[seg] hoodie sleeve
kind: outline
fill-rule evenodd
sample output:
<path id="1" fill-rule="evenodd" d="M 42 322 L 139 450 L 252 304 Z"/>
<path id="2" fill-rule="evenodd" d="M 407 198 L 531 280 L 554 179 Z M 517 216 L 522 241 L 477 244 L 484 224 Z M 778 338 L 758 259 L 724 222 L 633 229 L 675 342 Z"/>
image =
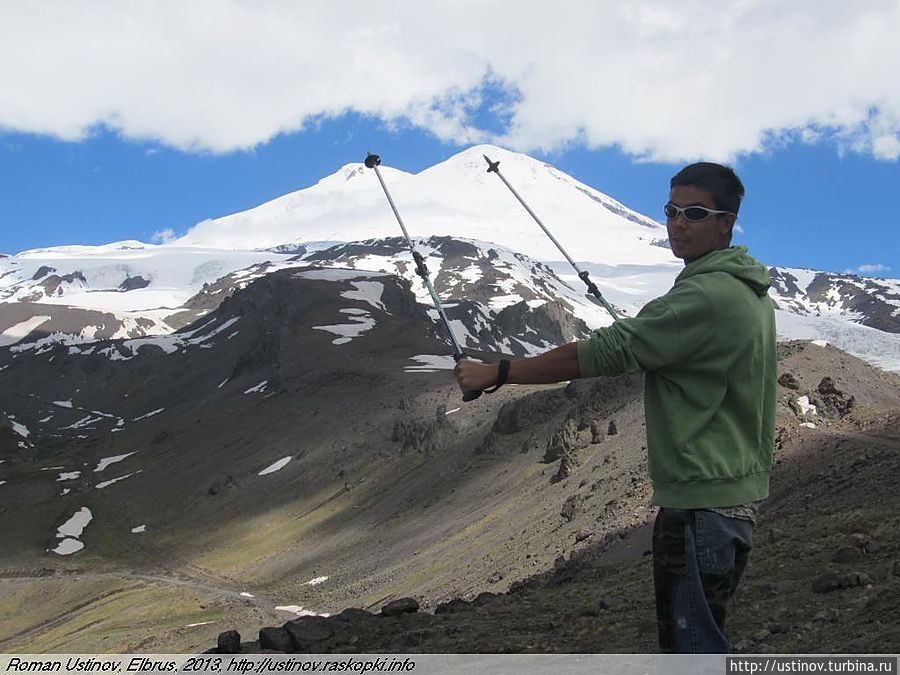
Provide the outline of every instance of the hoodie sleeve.
<path id="1" fill-rule="evenodd" d="M 665 295 L 646 304 L 637 316 L 620 320 L 610 326 L 593 331 L 589 339 L 577 342 L 579 366 L 583 377 L 652 371 L 677 363 L 689 360 L 692 354 L 700 352 L 709 338 L 709 322 L 712 312 L 707 300 L 697 285 L 688 280 L 678 285 Z"/>

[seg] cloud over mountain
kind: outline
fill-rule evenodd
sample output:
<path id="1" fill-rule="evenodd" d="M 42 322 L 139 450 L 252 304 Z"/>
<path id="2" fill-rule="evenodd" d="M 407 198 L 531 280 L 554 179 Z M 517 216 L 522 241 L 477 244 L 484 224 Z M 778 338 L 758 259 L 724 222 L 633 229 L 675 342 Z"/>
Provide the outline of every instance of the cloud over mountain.
<path id="1" fill-rule="evenodd" d="M 299 130 L 321 118 L 353 112 L 377 117 L 390 124 L 407 122 L 455 142 L 495 141 L 522 151 L 553 148 L 576 142 L 591 147 L 617 145 L 630 154 L 660 160 L 731 157 L 794 139 L 832 142 L 840 148 L 895 161 L 900 155 L 900 86 L 888 64 L 900 61 L 900 6 L 890 2 L 843 3 L 832 1 L 787 6 L 774 0 L 671 3 L 653 0 L 638 4 L 576 1 L 550 5 L 535 2 L 478 4 L 477 13 L 450 2 L 376 5 L 355 0 L 331 6 L 287 3 L 246 4 L 232 1 L 188 3 L 49 3 L 7 6 L 0 13 L 0 59 L 17 65 L 0 73 L 0 127 L 76 140 L 102 124 L 129 138 L 154 139 L 178 148 L 224 152 L 255 147 L 281 133 Z"/>

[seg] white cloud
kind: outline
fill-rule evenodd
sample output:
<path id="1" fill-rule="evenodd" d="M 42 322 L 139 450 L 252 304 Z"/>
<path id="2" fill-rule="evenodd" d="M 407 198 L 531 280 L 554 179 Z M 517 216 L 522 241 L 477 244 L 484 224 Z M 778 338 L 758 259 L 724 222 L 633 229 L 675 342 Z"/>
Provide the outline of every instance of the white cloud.
<path id="1" fill-rule="evenodd" d="M 873 264 L 863 264 L 855 269 L 846 269 L 844 273 L 851 274 L 873 274 L 886 273 L 890 271 L 891 267 L 878 263 Z"/>
<path id="2" fill-rule="evenodd" d="M 347 0 L 341 3 L 243 2 L 236 0 L 81 2 L 6 3 L 0 10 L 0 61 L 16 66 L 0 70 L 0 128 L 78 139 L 103 124 L 131 138 L 151 139 L 184 149 L 223 151 L 253 147 L 283 132 L 297 131 L 321 118 L 355 110 L 394 123 L 406 120 L 443 138 L 465 143 L 490 140 L 524 151 L 555 148 L 574 142 L 594 147 L 614 144 L 637 156 L 660 160 L 727 159 L 789 141 L 831 140 L 840 148 L 895 161 L 900 155 L 900 79 L 890 64 L 900 63 L 900 3 L 887 0 L 784 2 L 777 0 L 647 0 L 637 3 L 579 0 L 550 3 L 526 0 L 511 6 L 498 0 L 373 3 L 369 0 Z M 504 87 L 513 94 L 504 115 L 506 130 L 495 136 L 478 127 L 471 113 L 486 85 Z"/>
<path id="3" fill-rule="evenodd" d="M 891 268 L 882 264 L 864 264 L 859 266 L 858 271 L 862 273 L 869 274 L 873 273 L 888 272 Z"/>
<path id="4" fill-rule="evenodd" d="M 154 232 L 151 237 L 152 241 L 157 243 L 166 244 L 175 240 L 177 236 L 174 230 L 169 228 L 163 230 Z"/>

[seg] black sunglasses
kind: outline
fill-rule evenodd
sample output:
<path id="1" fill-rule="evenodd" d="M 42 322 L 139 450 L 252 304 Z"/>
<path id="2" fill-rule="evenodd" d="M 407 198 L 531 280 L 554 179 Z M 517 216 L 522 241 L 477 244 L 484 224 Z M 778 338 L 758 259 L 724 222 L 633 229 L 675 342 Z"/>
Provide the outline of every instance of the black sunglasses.
<path id="1" fill-rule="evenodd" d="M 676 220 L 680 214 L 689 222 L 698 222 L 704 220 L 712 215 L 729 214 L 734 214 L 730 211 L 716 210 L 707 208 L 702 206 L 694 206 L 680 207 L 669 202 L 664 205 L 664 212 L 668 220 Z"/>

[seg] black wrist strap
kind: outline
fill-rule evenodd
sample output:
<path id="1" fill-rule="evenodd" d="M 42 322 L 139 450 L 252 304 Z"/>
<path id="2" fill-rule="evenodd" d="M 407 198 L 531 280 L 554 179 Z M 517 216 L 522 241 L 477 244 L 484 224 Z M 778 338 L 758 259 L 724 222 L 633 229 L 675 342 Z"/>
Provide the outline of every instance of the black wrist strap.
<path id="1" fill-rule="evenodd" d="M 507 382 L 511 362 L 507 359 L 501 359 L 498 365 L 498 371 L 496 383 L 492 388 L 485 389 L 484 391 L 488 393 L 492 393 L 496 391 Z"/>

